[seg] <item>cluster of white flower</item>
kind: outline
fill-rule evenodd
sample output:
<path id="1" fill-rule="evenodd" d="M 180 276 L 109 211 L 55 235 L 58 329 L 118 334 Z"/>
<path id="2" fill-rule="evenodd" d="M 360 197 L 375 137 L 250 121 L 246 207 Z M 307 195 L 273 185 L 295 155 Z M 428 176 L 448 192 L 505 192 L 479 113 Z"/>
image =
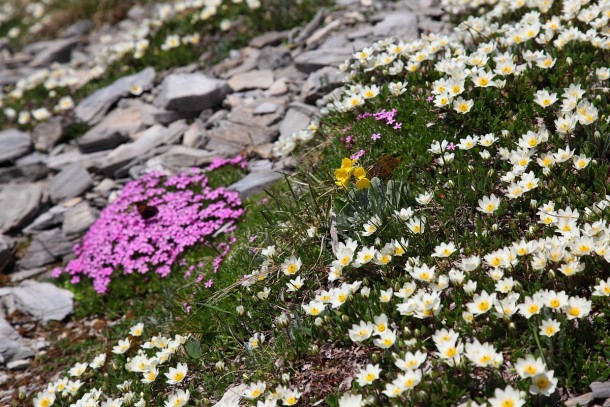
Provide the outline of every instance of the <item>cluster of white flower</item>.
<path id="1" fill-rule="evenodd" d="M 150 46 L 150 39 L 164 23 L 178 14 L 191 14 L 195 20 L 207 20 L 216 16 L 220 9 L 232 3 L 242 3 L 242 1 L 228 0 L 184 0 L 173 3 L 162 3 L 158 5 L 155 15 L 142 21 L 119 36 L 104 35 L 100 38 L 101 46 L 87 62 L 77 60 L 68 64 L 53 63 L 50 67 L 37 70 L 17 82 L 13 88 L 5 94 L 0 92 L 0 108 L 4 107 L 3 114 L 9 120 L 16 120 L 21 125 L 27 125 L 31 120 L 42 121 L 51 117 L 51 113 L 44 107 L 28 110 L 17 111 L 9 106 L 11 101 L 22 99 L 25 92 L 42 85 L 51 99 L 55 98 L 60 88 L 66 88 L 72 90 L 80 88 L 91 80 L 102 76 L 110 65 L 129 54 L 138 59 L 143 57 Z M 186 45 L 198 45 L 201 40 L 200 34 L 195 32 L 191 34 L 169 34 L 160 49 L 166 51 Z M 70 110 L 75 106 L 71 98 L 67 96 L 59 100 L 53 110 L 57 112 Z M 29 13 L 35 16 L 45 12 L 41 3 L 31 3 L 28 7 Z M 260 0 L 247 0 L 246 3 L 250 9 L 256 9 L 262 6 Z M 230 20 L 222 20 L 221 25 L 225 31 L 231 27 Z M 3 9 L 0 13 L 0 17 L 11 14 Z M 306 139 L 310 135 L 303 133 L 300 137 Z"/>
<path id="2" fill-rule="evenodd" d="M 88 362 L 76 363 L 68 372 L 67 376 L 49 383 L 46 389 L 38 393 L 33 400 L 34 407 L 51 407 L 59 397 L 63 399 L 69 399 L 72 407 L 119 407 L 123 405 L 132 405 L 136 407 L 144 407 L 155 395 L 136 394 L 132 389 L 133 380 L 128 380 L 117 386 L 118 395 L 98 388 L 93 388 L 82 394 L 81 389 L 90 380 L 101 372 L 116 375 L 119 367 L 117 362 L 108 360 L 108 353 L 101 353 Z M 168 362 L 176 352 L 182 348 L 188 337 L 176 335 L 173 339 L 161 336 L 155 336 L 145 342 L 136 350 L 132 345 L 132 340 L 143 336 L 144 326 L 141 322 L 130 328 L 129 337 L 121 340 L 112 348 L 112 354 L 121 355 L 136 351 L 135 355 L 126 358 L 123 368 L 127 371 L 141 375 L 140 382 L 147 384 L 155 382 L 161 367 Z M 165 374 L 167 384 L 174 386 L 181 384 L 187 376 L 188 368 L 185 363 L 178 363 L 176 367 L 170 367 Z M 190 397 L 189 390 L 174 389 L 165 402 L 165 407 L 182 407 L 187 403 Z M 153 355 L 146 353 L 157 350 Z"/>

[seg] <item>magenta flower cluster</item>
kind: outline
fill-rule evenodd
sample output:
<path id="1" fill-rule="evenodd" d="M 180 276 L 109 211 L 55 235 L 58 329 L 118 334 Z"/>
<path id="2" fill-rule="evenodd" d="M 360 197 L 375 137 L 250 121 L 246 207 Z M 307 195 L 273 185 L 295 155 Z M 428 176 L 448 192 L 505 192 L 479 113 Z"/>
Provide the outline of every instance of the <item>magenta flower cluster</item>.
<path id="1" fill-rule="evenodd" d="M 53 270 L 54 277 L 66 273 L 72 276 L 71 283 L 78 283 L 83 276 L 91 279 L 95 290 L 99 293 L 106 292 L 111 279 L 119 274 L 146 273 L 153 272 L 163 277 L 170 273 L 172 265 L 187 248 L 210 239 L 223 227 L 223 233 L 230 233 L 235 227 L 235 221 L 243 212 L 238 194 L 223 188 L 213 189 L 207 186 L 208 180 L 205 172 L 193 168 L 191 172 L 170 176 L 159 173 L 148 173 L 139 179 L 126 184 L 119 197 L 102 211 L 99 218 L 90 228 L 83 238 L 81 243 L 74 246 L 75 258 L 66 265 L 63 271 L 59 269 Z M 213 264 L 215 272 L 231 243 L 226 243 L 222 248 L 222 257 Z M 227 164 L 240 165 L 228 159 L 225 163 L 215 162 L 213 168 Z"/>

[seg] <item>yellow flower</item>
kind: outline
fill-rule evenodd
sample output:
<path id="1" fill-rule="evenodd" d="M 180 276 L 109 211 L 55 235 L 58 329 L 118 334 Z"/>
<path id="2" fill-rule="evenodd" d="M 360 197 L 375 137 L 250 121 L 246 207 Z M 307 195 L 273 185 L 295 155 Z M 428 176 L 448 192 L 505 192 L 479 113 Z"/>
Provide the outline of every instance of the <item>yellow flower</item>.
<path id="1" fill-rule="evenodd" d="M 354 177 L 358 179 L 358 180 L 362 179 L 366 177 L 366 173 L 364 169 L 365 168 L 359 167 L 354 168 L 352 173 Z"/>
<path id="2" fill-rule="evenodd" d="M 367 178 L 360 178 L 356 183 L 356 185 L 357 189 L 361 189 L 368 188 L 371 186 L 371 183 L 369 179 Z"/>
<path id="3" fill-rule="evenodd" d="M 353 161 L 352 160 L 348 158 L 344 158 L 343 160 L 342 158 L 341 166 L 340 168 L 345 170 L 349 170 L 351 169 L 353 165 Z"/>

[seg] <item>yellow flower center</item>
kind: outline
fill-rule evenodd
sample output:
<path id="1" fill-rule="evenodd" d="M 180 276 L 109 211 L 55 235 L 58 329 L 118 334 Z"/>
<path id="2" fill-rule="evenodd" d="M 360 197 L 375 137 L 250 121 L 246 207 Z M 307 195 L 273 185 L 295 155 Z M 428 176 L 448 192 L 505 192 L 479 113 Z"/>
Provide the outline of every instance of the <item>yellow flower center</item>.
<path id="1" fill-rule="evenodd" d="M 489 302 L 485 300 L 483 300 L 478 303 L 477 308 L 481 311 L 486 311 L 489 307 Z"/>
<path id="2" fill-rule="evenodd" d="M 445 355 L 448 357 L 454 357 L 456 355 L 457 351 L 455 347 L 450 347 L 445 351 Z"/>
<path id="3" fill-rule="evenodd" d="M 580 312 L 580 310 L 576 307 L 570 307 L 568 311 L 568 315 L 576 317 L 579 316 Z"/>

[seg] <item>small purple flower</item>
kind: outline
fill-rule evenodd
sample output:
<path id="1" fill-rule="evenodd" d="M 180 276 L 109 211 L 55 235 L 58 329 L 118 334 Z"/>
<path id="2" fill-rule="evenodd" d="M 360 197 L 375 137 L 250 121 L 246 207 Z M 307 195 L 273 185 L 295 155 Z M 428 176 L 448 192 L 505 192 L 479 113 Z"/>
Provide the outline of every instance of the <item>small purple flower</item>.
<path id="1" fill-rule="evenodd" d="M 360 158 L 365 154 L 365 150 L 359 150 L 359 151 L 351 155 L 350 158 L 352 160 L 356 160 Z"/>
<path id="2" fill-rule="evenodd" d="M 213 283 L 212 279 L 210 279 L 204 283 L 204 287 L 207 288 L 211 288 L 213 284 Z"/>
<path id="3" fill-rule="evenodd" d="M 428 102 L 432 102 L 434 99 L 434 97 L 433 96 L 429 96 L 424 99 Z"/>
<path id="4" fill-rule="evenodd" d="M 456 145 L 452 142 L 448 144 L 446 148 L 447 150 L 451 150 L 451 151 L 455 150 L 456 146 Z"/>
<path id="5" fill-rule="evenodd" d="M 127 183 L 118 198 L 100 212 L 100 216 L 83 237 L 81 242 L 73 247 L 75 258 L 66 265 L 63 272 L 70 275 L 72 283 L 77 283 L 84 275 L 92 280 L 94 289 L 99 293 L 106 292 L 111 279 L 123 274 L 146 274 L 152 271 L 164 278 L 170 273 L 174 264 L 187 265 L 180 257 L 188 248 L 196 244 L 209 245 L 215 233 L 221 228 L 225 228 L 225 234 L 230 234 L 235 228 L 235 221 L 243 212 L 238 194 L 223 188 L 213 189 L 209 187 L 206 173 L 197 170 L 169 177 L 161 173 L 147 173 L 139 179 Z M 235 239 L 230 237 L 228 242 L 219 244 L 217 249 L 221 253 L 212 262 L 211 266 L 215 273 Z M 205 170 L 222 165 L 242 166 L 245 161 L 239 157 L 228 160 L 216 160 Z M 143 218 L 136 206 L 143 202 L 157 210 L 152 217 Z M 57 277 L 62 273 L 61 269 L 55 269 L 52 274 Z M 186 272 L 187 277 L 194 270 L 194 266 L 189 266 Z"/>
<path id="6" fill-rule="evenodd" d="M 373 133 L 375 134 L 371 135 L 371 140 L 375 141 L 376 140 L 380 139 L 381 137 L 382 136 L 378 133 Z"/>

